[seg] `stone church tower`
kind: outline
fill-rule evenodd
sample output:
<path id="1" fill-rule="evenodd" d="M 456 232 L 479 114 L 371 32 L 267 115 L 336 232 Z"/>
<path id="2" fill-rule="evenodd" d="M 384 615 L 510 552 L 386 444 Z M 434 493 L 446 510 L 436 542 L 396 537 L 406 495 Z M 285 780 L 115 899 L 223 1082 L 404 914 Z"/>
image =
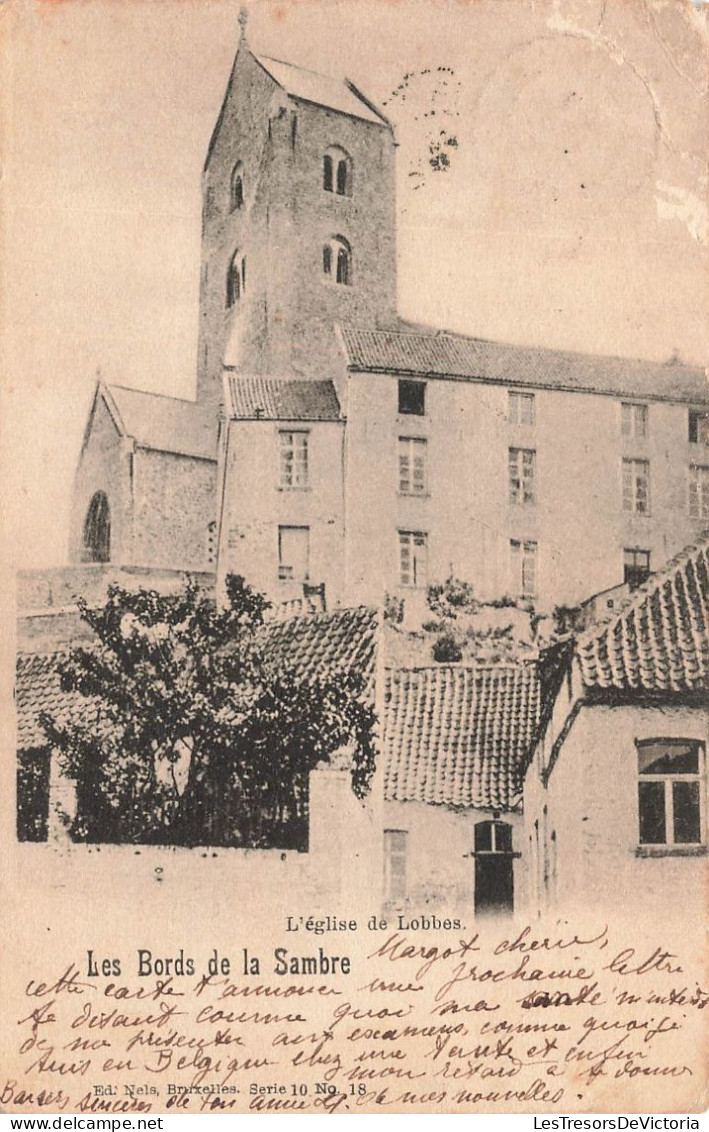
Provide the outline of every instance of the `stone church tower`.
<path id="1" fill-rule="evenodd" d="M 220 401 L 223 365 L 244 374 L 284 378 L 331 378 L 344 367 L 333 326 L 344 321 L 370 328 L 392 324 L 396 303 L 394 143 L 392 126 L 351 83 L 335 80 L 283 62 L 255 55 L 247 44 L 242 15 L 242 35 L 219 117 L 210 143 L 203 175 L 203 215 L 197 398 L 201 403 Z"/>

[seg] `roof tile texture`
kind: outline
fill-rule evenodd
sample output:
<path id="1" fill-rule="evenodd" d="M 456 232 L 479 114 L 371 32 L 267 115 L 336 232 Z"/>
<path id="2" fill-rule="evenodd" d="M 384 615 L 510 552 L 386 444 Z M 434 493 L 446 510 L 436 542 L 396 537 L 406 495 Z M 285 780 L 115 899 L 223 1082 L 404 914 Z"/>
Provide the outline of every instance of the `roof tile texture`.
<path id="1" fill-rule="evenodd" d="M 333 382 L 279 379 L 259 376 L 249 376 L 227 372 L 227 384 L 231 417 L 238 419 L 257 419 L 291 421 L 337 421 L 341 419 L 339 403 Z"/>
<path id="2" fill-rule="evenodd" d="M 704 537 L 700 543 L 685 550 L 646 582 L 611 619 L 586 631 L 577 641 L 577 653 L 584 685 L 589 689 L 626 691 L 635 690 L 653 693 L 704 692 L 709 703 L 709 538 Z"/>
<path id="3" fill-rule="evenodd" d="M 534 734 L 539 715 L 538 680 L 533 666 L 488 667 L 460 666 L 389 670 L 386 681 L 384 724 L 384 788 L 387 801 L 416 801 L 454 806 L 509 810 L 519 802 L 521 793 L 520 766 Z"/>
<path id="4" fill-rule="evenodd" d="M 638 396 L 706 403 L 709 399 L 709 387 L 702 369 L 680 363 L 664 364 L 643 360 L 577 354 L 569 352 L 509 345 L 459 335 L 406 333 L 384 330 L 366 330 L 344 326 L 341 331 L 350 370 L 365 372 L 388 372 L 476 380 L 532 387 Z"/>

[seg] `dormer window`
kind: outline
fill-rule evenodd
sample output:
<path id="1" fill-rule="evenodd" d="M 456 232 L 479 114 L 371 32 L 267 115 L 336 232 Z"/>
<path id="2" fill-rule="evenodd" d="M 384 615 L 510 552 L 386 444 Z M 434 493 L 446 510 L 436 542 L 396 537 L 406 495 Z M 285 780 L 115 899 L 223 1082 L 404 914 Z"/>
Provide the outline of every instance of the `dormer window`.
<path id="1" fill-rule="evenodd" d="M 349 243 L 342 237 L 334 237 L 323 246 L 322 262 L 324 275 L 336 283 L 342 285 L 351 285 L 352 279 L 352 257 Z"/>
<path id="2" fill-rule="evenodd" d="M 335 193 L 341 196 L 351 196 L 351 160 L 346 152 L 338 147 L 332 147 L 326 151 L 323 160 L 323 189 L 328 192 Z"/>
<path id="3" fill-rule="evenodd" d="M 241 162 L 238 162 L 232 171 L 230 191 L 230 204 L 231 212 L 242 208 L 244 203 L 243 172 L 243 166 Z"/>
<path id="4" fill-rule="evenodd" d="M 228 308 L 234 306 L 241 298 L 245 292 L 246 280 L 246 263 L 244 255 L 237 250 L 234 254 L 230 263 L 227 278 L 227 290 L 226 299 Z"/>

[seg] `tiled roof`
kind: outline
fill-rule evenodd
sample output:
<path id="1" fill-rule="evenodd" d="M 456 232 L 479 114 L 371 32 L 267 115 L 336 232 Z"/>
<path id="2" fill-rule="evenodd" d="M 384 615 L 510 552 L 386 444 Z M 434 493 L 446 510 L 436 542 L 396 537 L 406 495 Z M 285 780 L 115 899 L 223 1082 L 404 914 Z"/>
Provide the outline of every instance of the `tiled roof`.
<path id="1" fill-rule="evenodd" d="M 113 409 L 118 411 L 119 422 L 125 435 L 135 440 L 137 444 L 150 449 L 207 459 L 216 459 L 218 420 L 216 407 L 114 385 L 105 387 Z"/>
<path id="2" fill-rule="evenodd" d="M 271 76 L 290 96 L 328 108 L 379 125 L 388 125 L 387 119 L 376 111 L 349 80 L 336 79 L 290 63 L 259 55 L 255 57 L 261 65 Z"/>
<path id="3" fill-rule="evenodd" d="M 661 692 L 704 692 L 709 703 L 709 534 L 698 544 L 685 550 L 649 579 L 611 619 L 588 630 L 579 637 L 576 650 L 583 682 L 587 688 L 601 690 Z"/>
<path id="4" fill-rule="evenodd" d="M 299 675 L 317 677 L 336 672 L 360 672 L 369 683 L 374 677 L 379 621 L 377 609 L 363 606 L 349 609 L 337 609 L 319 614 L 293 617 L 285 620 L 270 622 L 263 628 L 266 656 L 278 663 L 283 663 Z"/>
<path id="5" fill-rule="evenodd" d="M 360 672 L 371 686 L 374 675 L 379 618 L 376 609 L 358 607 L 311 615 L 299 616 L 267 623 L 262 631 L 266 656 L 277 664 L 284 664 L 301 676 L 316 677 L 339 672 Z M 46 745 L 46 738 L 38 720 L 42 712 L 48 712 L 60 723 L 85 718 L 94 712 L 91 700 L 76 693 L 66 693 L 61 690 L 57 666 L 68 654 L 62 651 L 43 654 L 21 654 L 17 659 L 15 693 L 17 716 L 17 746 L 25 750 Z"/>
<path id="6" fill-rule="evenodd" d="M 232 418 L 248 420 L 255 419 L 293 421 L 337 421 L 341 419 L 339 402 L 333 383 L 328 381 L 291 380 L 257 376 L 249 376 L 227 371 L 226 375 L 227 411 Z"/>
<path id="7" fill-rule="evenodd" d="M 506 810 L 513 808 L 520 800 L 521 788 L 519 772 L 527 747 L 533 738 L 539 714 L 538 680 L 533 665 L 489 667 L 459 666 L 389 670 L 386 678 L 384 732 L 385 799 L 392 801 L 418 801 L 427 803 Z"/>
<path id="8" fill-rule="evenodd" d="M 18 655 L 16 668 L 15 697 L 17 720 L 17 750 L 27 750 L 47 746 L 47 738 L 40 724 L 39 717 L 42 712 L 48 712 L 58 723 L 66 723 L 94 716 L 95 712 L 90 700 L 75 693 L 66 693 L 61 690 L 58 669 L 59 664 L 68 654 L 64 652 Z"/>
<path id="9" fill-rule="evenodd" d="M 344 326 L 341 331 L 350 370 L 361 372 L 385 372 L 486 381 L 492 383 L 686 401 L 694 403 L 709 401 L 709 385 L 701 368 L 678 363 L 665 363 L 590 355 L 504 344 L 460 335 L 437 333 L 406 333 L 384 330 L 367 330 Z"/>

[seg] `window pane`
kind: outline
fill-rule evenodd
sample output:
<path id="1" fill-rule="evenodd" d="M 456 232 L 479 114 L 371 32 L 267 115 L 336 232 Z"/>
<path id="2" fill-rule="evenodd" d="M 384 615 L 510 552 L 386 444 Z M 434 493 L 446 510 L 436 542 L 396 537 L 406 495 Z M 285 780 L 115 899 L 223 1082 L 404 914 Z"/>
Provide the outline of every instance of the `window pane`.
<path id="1" fill-rule="evenodd" d="M 654 774 L 699 774 L 699 752 L 698 745 L 693 743 L 669 743 L 665 741 L 644 744 L 638 748 L 638 761 L 639 773 L 643 775 Z"/>
<path id="2" fill-rule="evenodd" d="M 474 831 L 475 845 L 475 851 L 492 851 L 492 831 L 493 823 L 488 821 L 476 823 Z"/>
<path id="3" fill-rule="evenodd" d="M 666 844 L 665 804 L 665 782 L 639 781 L 639 839 L 641 844 Z"/>
<path id="4" fill-rule="evenodd" d="M 406 859 L 407 831 L 385 830 L 385 855 L 387 879 L 387 894 L 390 899 L 403 898 L 406 894 Z"/>
<path id="5" fill-rule="evenodd" d="M 709 518 L 709 466 L 690 465 L 689 474 L 689 512 L 691 518 Z"/>
<path id="6" fill-rule="evenodd" d="M 309 575 L 309 527 L 279 527 L 279 577 L 284 580 L 292 579 L 298 581 L 307 580 Z"/>
<path id="7" fill-rule="evenodd" d="M 512 849 L 512 828 L 508 823 L 500 822 L 494 822 L 495 834 L 495 847 L 498 852 L 510 852 Z"/>
<path id="8" fill-rule="evenodd" d="M 347 251 L 343 248 L 339 248 L 337 255 L 336 280 L 338 284 L 349 285 L 349 256 Z"/>
<path id="9" fill-rule="evenodd" d="M 690 443 L 696 443 L 704 445 L 709 445 L 709 414 L 697 411 L 689 411 L 689 425 L 688 438 Z"/>
<path id="10" fill-rule="evenodd" d="M 508 395 L 508 422 L 515 424 L 525 424 L 530 425 L 534 423 L 534 394 L 510 392 Z"/>
<path id="11" fill-rule="evenodd" d="M 400 380 L 398 384 L 398 410 L 400 414 L 425 415 L 425 383 L 406 380 Z"/>
<path id="12" fill-rule="evenodd" d="M 699 782 L 695 780 L 679 781 L 672 782 L 673 800 L 674 832 L 674 841 L 679 844 L 697 844 L 701 841 L 700 822 L 700 811 Z"/>
<path id="13" fill-rule="evenodd" d="M 332 191 L 333 185 L 333 174 L 332 159 L 329 155 L 325 155 L 323 162 L 323 188 L 327 191 Z"/>

